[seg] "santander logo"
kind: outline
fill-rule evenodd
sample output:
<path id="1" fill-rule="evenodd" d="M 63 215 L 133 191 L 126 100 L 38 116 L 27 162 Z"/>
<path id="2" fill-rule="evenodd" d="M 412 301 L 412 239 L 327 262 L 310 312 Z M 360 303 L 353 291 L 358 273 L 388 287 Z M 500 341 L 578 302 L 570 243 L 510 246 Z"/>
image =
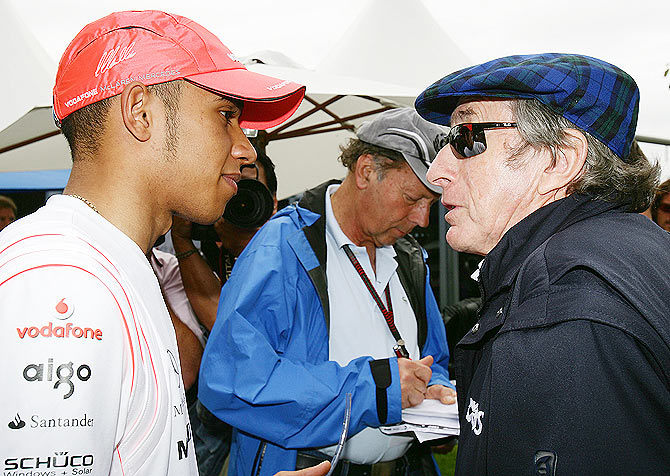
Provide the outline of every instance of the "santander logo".
<path id="1" fill-rule="evenodd" d="M 120 46 L 111 49 L 104 52 L 99 62 L 95 72 L 95 77 L 98 77 L 99 75 L 104 73 L 120 63 L 137 55 L 134 49 L 135 41 L 129 45 L 122 48 Z"/>

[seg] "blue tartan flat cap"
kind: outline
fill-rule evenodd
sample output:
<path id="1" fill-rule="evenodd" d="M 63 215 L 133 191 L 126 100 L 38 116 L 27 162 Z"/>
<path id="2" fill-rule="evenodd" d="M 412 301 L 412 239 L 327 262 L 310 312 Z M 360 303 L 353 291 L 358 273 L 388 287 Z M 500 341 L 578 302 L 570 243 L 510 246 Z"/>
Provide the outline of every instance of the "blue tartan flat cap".
<path id="1" fill-rule="evenodd" d="M 428 121 L 448 126 L 451 115 L 462 97 L 477 96 L 503 98 L 535 98 L 602 142 L 622 159 L 628 158 L 637 125 L 639 90 L 632 77 L 617 67 L 601 60 L 587 56 L 572 54 L 547 53 L 543 54 L 508 56 L 464 69 L 448 75 L 430 86 L 418 96 L 414 105 L 419 114 Z"/>

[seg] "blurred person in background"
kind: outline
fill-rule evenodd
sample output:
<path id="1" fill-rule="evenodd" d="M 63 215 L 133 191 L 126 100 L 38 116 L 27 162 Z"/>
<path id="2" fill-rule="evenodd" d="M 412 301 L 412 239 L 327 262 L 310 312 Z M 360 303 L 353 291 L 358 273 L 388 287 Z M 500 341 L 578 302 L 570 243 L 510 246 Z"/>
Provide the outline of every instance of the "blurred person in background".
<path id="1" fill-rule="evenodd" d="M 665 230 L 670 232 L 670 179 L 668 179 L 659 186 L 652 204 L 650 210 L 652 220 Z"/>
<path id="2" fill-rule="evenodd" d="M 7 226 L 11 223 L 16 220 L 17 214 L 17 207 L 15 203 L 11 198 L 4 196 L 0 195 L 0 232 Z"/>

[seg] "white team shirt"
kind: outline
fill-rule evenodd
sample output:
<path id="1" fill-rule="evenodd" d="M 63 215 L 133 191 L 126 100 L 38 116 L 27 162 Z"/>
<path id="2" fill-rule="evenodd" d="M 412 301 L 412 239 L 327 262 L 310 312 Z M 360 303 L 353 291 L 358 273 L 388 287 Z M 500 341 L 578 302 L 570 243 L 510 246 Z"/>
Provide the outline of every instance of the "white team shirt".
<path id="1" fill-rule="evenodd" d="M 6 228 L 0 235 L 0 378 L 4 385 L 0 407 L 1 475 L 62 475 L 185 476 L 198 474 L 182 382 L 175 334 L 154 273 L 139 247 L 127 236 L 75 197 L 56 195 L 38 211 Z"/>
<path id="2" fill-rule="evenodd" d="M 330 306 L 329 359 L 346 366 L 351 360 L 363 356 L 370 356 L 376 359 L 395 357 L 393 349 L 396 343 L 380 310 L 342 248 L 345 244 L 349 245 L 381 299 L 386 305 L 385 289 L 388 284 L 390 291 L 395 323 L 412 359 L 420 359 L 416 318 L 397 274 L 396 252 L 392 246 L 376 248 L 376 273 L 374 272 L 365 247 L 358 247 L 345 235 L 333 213 L 330 196 L 339 188 L 339 183 L 328 187 L 326 195 L 326 229 L 328 294 Z M 413 441 L 413 437 L 385 435 L 377 428 L 366 428 L 349 438 L 344 448 L 343 458 L 358 464 L 369 464 L 397 459 L 405 454 Z M 334 455 L 335 445 L 320 450 L 328 454 Z"/>

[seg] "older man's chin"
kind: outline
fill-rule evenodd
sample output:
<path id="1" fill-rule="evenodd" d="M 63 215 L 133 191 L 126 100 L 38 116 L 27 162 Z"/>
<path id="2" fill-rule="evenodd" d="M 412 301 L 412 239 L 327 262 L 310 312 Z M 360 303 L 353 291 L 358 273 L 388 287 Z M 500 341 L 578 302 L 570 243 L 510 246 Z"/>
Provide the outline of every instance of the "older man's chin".
<path id="1" fill-rule="evenodd" d="M 475 254 L 485 256 L 489 250 L 485 251 L 479 249 L 478 244 L 473 240 L 459 234 L 459 229 L 455 226 L 451 226 L 448 230 L 446 236 L 446 240 L 450 247 L 456 251 L 461 252 Z"/>

